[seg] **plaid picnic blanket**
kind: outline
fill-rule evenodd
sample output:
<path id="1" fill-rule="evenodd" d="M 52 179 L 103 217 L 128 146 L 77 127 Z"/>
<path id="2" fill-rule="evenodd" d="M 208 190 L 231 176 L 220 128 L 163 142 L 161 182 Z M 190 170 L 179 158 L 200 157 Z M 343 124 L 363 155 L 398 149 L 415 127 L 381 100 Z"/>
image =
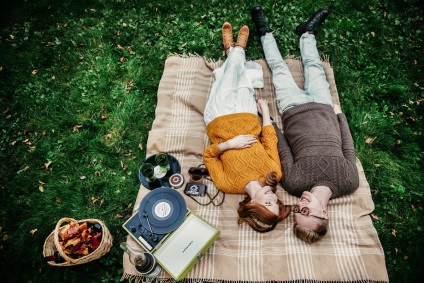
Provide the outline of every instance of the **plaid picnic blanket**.
<path id="1" fill-rule="evenodd" d="M 369 186 L 361 164 L 358 159 L 357 164 L 360 176 L 360 187 L 354 194 L 329 201 L 329 212 L 331 216 L 328 233 L 323 239 L 313 244 L 305 243 L 294 236 L 292 228 L 294 221 L 292 215 L 278 224 L 273 231 L 265 233 L 257 233 L 246 224 L 238 225 L 236 208 L 244 195 L 226 195 L 224 203 L 220 206 L 202 206 L 183 194 L 183 187 L 179 190 L 186 200 L 188 208 L 221 230 L 220 236 L 205 255 L 186 276 L 185 282 L 323 282 L 388 282 L 388 277 L 383 250 L 376 231 L 369 215 L 374 208 Z M 185 181 L 189 180 L 188 169 L 203 163 L 202 158 L 203 151 L 209 144 L 203 119 L 203 111 L 214 79 L 212 73 L 214 69 L 222 65 L 223 61 L 214 62 L 198 56 L 174 56 L 168 57 L 158 91 L 158 101 L 154 120 L 147 144 L 147 157 L 158 152 L 166 152 L 173 155 L 180 162 Z M 270 103 L 270 114 L 282 129 L 282 123 L 276 105 L 270 69 L 264 60 L 256 60 L 263 68 L 265 85 L 263 89 L 256 89 L 256 97 L 267 99 Z M 122 279 L 137 282 L 153 280 L 138 275 L 124 253 L 123 263 L 124 271 Z M 286 60 L 296 82 L 302 88 L 304 83 L 302 61 L 288 58 Z M 323 66 L 330 85 L 334 103 L 340 104 L 332 68 L 326 60 Z M 286 204 L 296 204 L 297 198 L 290 195 L 279 185 L 277 191 L 278 197 Z M 134 206 L 135 210 L 144 196 L 150 191 L 141 186 Z M 154 281 L 174 281 L 163 270 Z M 205 180 L 209 193 L 214 196 L 217 191 L 212 182 Z M 133 246 L 138 244 L 129 236 L 127 242 Z M 210 200 L 206 197 L 197 199 L 204 202 Z"/>

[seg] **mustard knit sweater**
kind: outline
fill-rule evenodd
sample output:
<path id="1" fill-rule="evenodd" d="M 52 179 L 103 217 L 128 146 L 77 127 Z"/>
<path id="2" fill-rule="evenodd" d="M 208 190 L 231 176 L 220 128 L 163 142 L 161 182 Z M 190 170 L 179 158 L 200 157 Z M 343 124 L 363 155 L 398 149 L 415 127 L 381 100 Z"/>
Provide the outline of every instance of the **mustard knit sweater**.
<path id="1" fill-rule="evenodd" d="M 263 181 L 265 176 L 274 170 L 277 174 L 277 179 L 280 180 L 282 176 L 281 166 L 277 146 L 278 139 L 273 125 L 268 125 L 262 128 L 256 115 L 249 113 L 237 113 L 219 117 L 210 122 L 207 127 L 207 132 L 212 145 L 206 148 L 203 155 L 205 164 L 214 183 L 219 190 L 227 193 L 242 194 L 247 183 L 253 180 L 259 180 Z M 218 143 L 226 141 L 242 134 L 250 134 L 257 138 L 260 142 L 253 143 L 250 148 L 240 149 L 232 149 L 221 152 L 218 148 Z"/>

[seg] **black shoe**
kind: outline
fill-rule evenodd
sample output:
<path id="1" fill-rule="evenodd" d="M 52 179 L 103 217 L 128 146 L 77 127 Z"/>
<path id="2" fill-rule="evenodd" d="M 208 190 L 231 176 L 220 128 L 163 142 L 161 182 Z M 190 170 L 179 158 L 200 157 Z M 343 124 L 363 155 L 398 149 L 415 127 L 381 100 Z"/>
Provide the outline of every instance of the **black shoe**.
<path id="1" fill-rule="evenodd" d="M 295 30 L 297 35 L 301 36 L 303 33 L 308 32 L 314 34 L 316 34 L 318 30 L 320 24 L 323 23 L 329 14 L 329 11 L 326 9 L 320 9 L 306 22 L 298 25 Z"/>
<path id="2" fill-rule="evenodd" d="M 264 36 L 267 32 L 271 32 L 271 30 L 268 26 L 267 21 L 264 14 L 261 6 L 258 5 L 254 7 L 251 12 L 252 19 L 257 30 L 257 33 L 259 37 Z"/>

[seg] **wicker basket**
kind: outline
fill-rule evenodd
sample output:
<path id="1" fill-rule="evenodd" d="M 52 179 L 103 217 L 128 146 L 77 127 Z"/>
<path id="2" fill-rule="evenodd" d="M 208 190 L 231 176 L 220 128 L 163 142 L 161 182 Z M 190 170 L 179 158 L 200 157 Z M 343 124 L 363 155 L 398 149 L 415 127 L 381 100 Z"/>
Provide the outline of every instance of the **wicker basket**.
<path id="1" fill-rule="evenodd" d="M 56 263 L 53 261 L 48 261 L 49 264 L 53 266 L 70 266 L 82 264 L 98 259 L 107 253 L 110 249 L 112 245 L 113 238 L 110 233 L 106 226 L 100 221 L 96 219 L 86 219 L 78 221 L 71 218 L 61 218 L 58 222 L 55 228 L 45 241 L 43 248 L 43 254 L 45 257 L 54 254 L 55 251 L 58 251 L 62 258 L 66 261 L 62 263 Z M 61 227 L 62 224 L 71 222 L 72 221 L 80 223 L 86 222 L 92 224 L 100 224 L 102 227 L 102 238 L 100 244 L 97 249 L 90 253 L 82 257 L 76 259 L 70 257 L 65 254 L 60 245 L 59 240 L 59 231 L 60 231 L 70 224 Z"/>

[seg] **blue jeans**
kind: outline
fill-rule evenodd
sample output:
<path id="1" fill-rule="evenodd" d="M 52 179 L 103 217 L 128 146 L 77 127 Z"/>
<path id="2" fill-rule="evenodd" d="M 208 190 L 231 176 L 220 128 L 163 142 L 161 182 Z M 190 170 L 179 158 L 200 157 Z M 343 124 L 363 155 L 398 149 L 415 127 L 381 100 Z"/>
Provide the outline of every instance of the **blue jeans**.
<path id="1" fill-rule="evenodd" d="M 278 109 L 281 114 L 291 107 L 310 102 L 320 103 L 333 106 L 329 83 L 328 83 L 323 69 L 322 64 L 316 45 L 315 37 L 313 34 L 305 33 L 300 38 L 300 48 L 302 59 L 304 65 L 305 85 L 304 90 L 300 89 L 295 82 L 291 74 L 287 65 L 279 52 L 277 45 L 272 33 L 267 33 L 261 38 L 266 60 L 272 72 L 272 77 L 276 95 Z"/>

